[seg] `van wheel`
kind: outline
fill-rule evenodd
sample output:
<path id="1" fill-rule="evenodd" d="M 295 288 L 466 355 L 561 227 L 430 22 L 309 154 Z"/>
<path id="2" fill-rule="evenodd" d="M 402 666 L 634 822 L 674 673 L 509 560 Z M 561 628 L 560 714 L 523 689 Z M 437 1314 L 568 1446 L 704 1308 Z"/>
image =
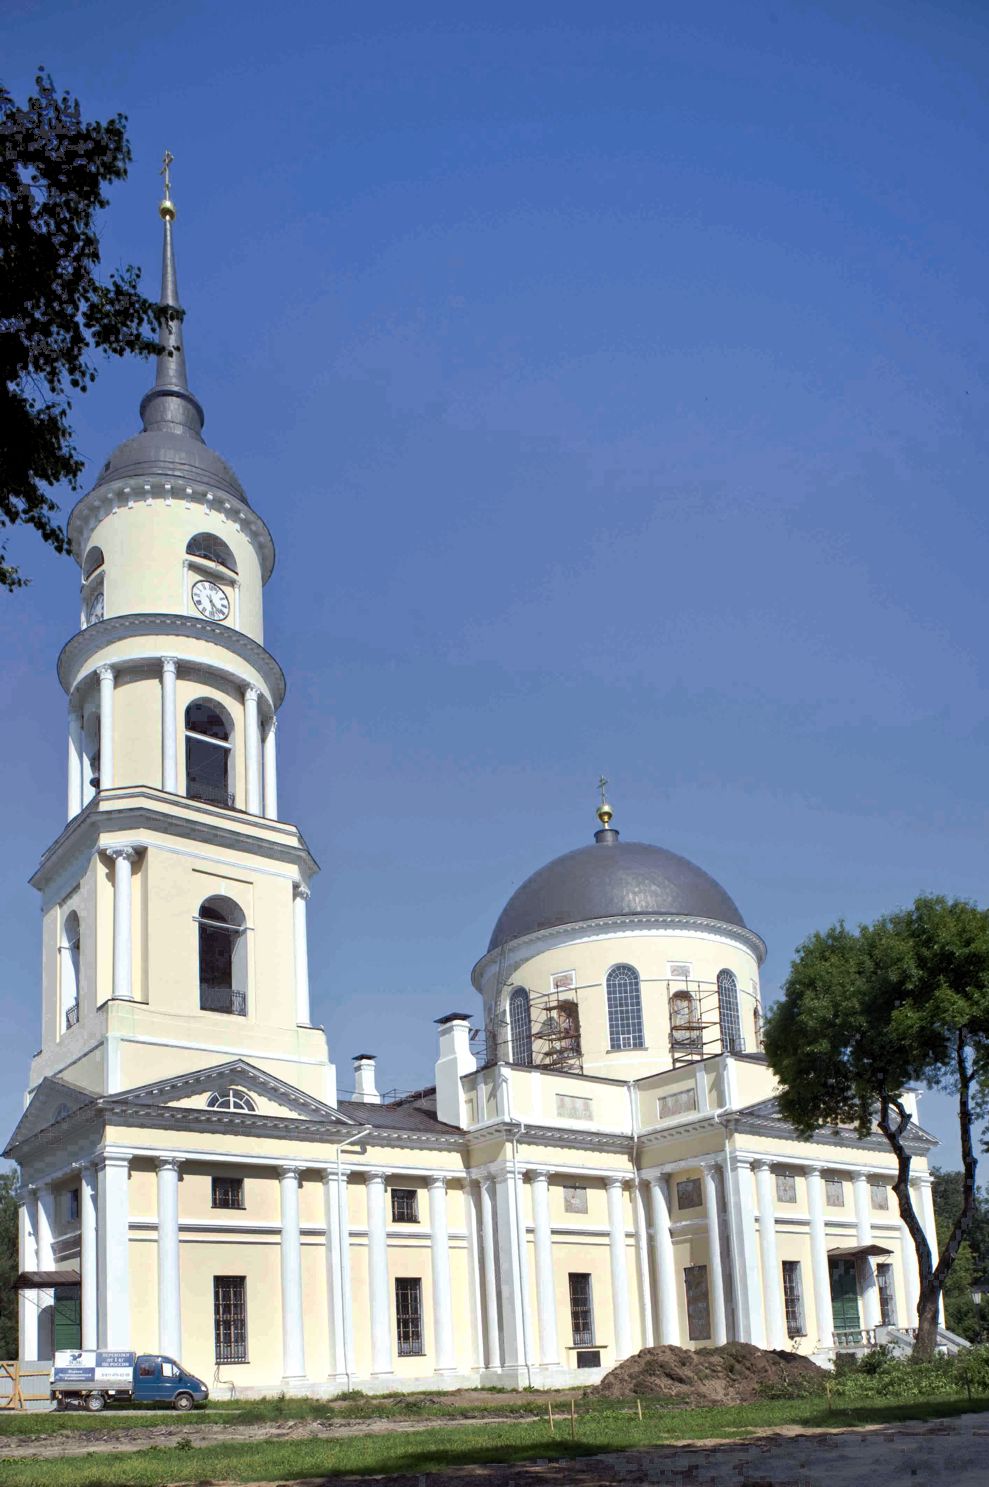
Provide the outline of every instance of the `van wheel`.
<path id="1" fill-rule="evenodd" d="M 106 1401 L 105 1396 L 101 1393 L 95 1392 L 86 1395 L 86 1407 L 89 1411 L 96 1412 L 102 1411 L 105 1407 Z"/>
<path id="2" fill-rule="evenodd" d="M 181 1392 L 174 1397 L 173 1406 L 176 1410 L 185 1411 L 191 1410 L 194 1405 L 194 1400 L 192 1395 L 187 1392 Z"/>

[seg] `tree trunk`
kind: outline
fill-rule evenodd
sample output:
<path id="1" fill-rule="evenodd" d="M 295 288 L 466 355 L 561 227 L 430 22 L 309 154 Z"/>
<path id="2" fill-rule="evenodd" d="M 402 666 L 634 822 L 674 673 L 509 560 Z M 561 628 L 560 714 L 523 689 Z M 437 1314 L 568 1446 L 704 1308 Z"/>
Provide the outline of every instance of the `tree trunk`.
<path id="1" fill-rule="evenodd" d="M 918 1326 L 912 1356 L 915 1361 L 926 1361 L 934 1356 L 937 1343 L 941 1289 L 932 1278 L 921 1291 L 918 1307 Z"/>

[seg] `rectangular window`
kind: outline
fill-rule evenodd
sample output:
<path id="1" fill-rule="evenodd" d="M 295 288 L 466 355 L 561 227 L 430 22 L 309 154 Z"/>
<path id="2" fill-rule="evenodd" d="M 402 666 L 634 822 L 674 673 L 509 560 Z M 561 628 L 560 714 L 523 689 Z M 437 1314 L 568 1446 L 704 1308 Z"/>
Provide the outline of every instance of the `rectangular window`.
<path id="1" fill-rule="evenodd" d="M 691 1087 L 657 1096 L 657 1113 L 660 1120 L 696 1111 L 697 1107 L 696 1086 Z"/>
<path id="2" fill-rule="evenodd" d="M 688 1326 L 688 1339 L 693 1340 L 708 1340 L 711 1336 L 710 1311 L 707 1266 L 703 1265 L 685 1266 L 684 1273 Z"/>
<path id="3" fill-rule="evenodd" d="M 582 1214 L 588 1214 L 588 1200 L 586 1187 L 581 1186 L 565 1185 L 563 1190 L 564 1208 L 565 1213 Z"/>
<path id="4" fill-rule="evenodd" d="M 592 1346 L 594 1342 L 594 1328 L 591 1274 L 579 1273 L 570 1273 L 568 1278 L 573 1342 L 576 1347 Z"/>
<path id="5" fill-rule="evenodd" d="M 688 1179 L 677 1182 L 676 1186 L 677 1206 L 680 1210 L 702 1207 L 701 1179 Z"/>
<path id="6" fill-rule="evenodd" d="M 71 1224 L 79 1221 L 79 1188 L 73 1188 L 68 1191 L 66 1195 L 66 1221 Z"/>
<path id="7" fill-rule="evenodd" d="M 593 1119 L 593 1104 L 591 1099 L 582 1097 L 558 1094 L 556 1096 L 556 1112 L 559 1117 L 575 1120 L 589 1121 Z"/>
<path id="8" fill-rule="evenodd" d="M 896 1326 L 897 1317 L 896 1312 L 893 1267 L 891 1263 L 879 1263 L 876 1267 L 876 1276 L 881 1312 L 881 1325 L 890 1327 Z"/>
<path id="9" fill-rule="evenodd" d="M 784 1203 L 795 1204 L 797 1200 L 796 1183 L 796 1176 L 791 1173 L 777 1172 L 776 1177 L 776 1197 L 778 1202 Z"/>
<path id="10" fill-rule="evenodd" d="M 836 1207 L 844 1207 L 844 1183 L 839 1179 L 829 1179 L 825 1179 L 825 1189 L 826 1205 Z"/>
<path id="11" fill-rule="evenodd" d="M 888 1211 L 889 1207 L 889 1188 L 883 1183 L 870 1183 L 871 1204 L 872 1208 L 878 1210 Z"/>
<path id="12" fill-rule="evenodd" d="M 212 1192 L 211 1199 L 211 1206 L 216 1209 L 244 1209 L 244 1182 L 242 1178 L 214 1176 L 211 1181 Z"/>
<path id="13" fill-rule="evenodd" d="M 395 1282 L 397 1342 L 398 1356 L 420 1356 L 424 1354 L 422 1319 L 422 1285 L 420 1279 L 399 1277 Z"/>
<path id="14" fill-rule="evenodd" d="M 246 1308 L 246 1278 L 242 1276 L 214 1276 L 214 1317 L 215 1361 L 220 1364 L 248 1362 Z"/>
<path id="15" fill-rule="evenodd" d="M 790 1338 L 806 1335 L 800 1261 L 782 1261 L 783 1287 L 787 1332 Z"/>
<path id="16" fill-rule="evenodd" d="M 417 1190 L 413 1189 L 391 1188 L 392 1223 L 419 1223 Z"/>

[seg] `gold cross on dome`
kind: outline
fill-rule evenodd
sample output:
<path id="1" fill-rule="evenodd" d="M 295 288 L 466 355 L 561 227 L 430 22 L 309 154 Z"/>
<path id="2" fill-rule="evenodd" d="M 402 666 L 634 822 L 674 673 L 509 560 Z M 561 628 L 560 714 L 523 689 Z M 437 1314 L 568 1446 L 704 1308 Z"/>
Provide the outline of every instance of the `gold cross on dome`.
<path id="1" fill-rule="evenodd" d="M 169 150 L 166 149 L 163 158 L 163 164 L 160 173 L 164 178 L 164 189 L 166 198 L 170 196 L 170 165 L 174 162 L 174 157 Z"/>
<path id="2" fill-rule="evenodd" d="M 601 775 L 598 782 L 598 787 L 600 792 L 602 805 L 606 804 L 606 788 L 609 782 L 605 776 Z"/>

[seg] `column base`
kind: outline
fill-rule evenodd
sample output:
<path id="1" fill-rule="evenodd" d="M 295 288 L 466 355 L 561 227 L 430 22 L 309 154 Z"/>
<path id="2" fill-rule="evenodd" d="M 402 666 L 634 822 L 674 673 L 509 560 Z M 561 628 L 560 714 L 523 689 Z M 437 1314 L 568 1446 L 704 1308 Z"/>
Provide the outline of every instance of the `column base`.
<path id="1" fill-rule="evenodd" d="M 439 1366 L 433 1370 L 435 1375 L 440 1376 L 456 1374 L 459 1370 L 455 1364 Z"/>
<path id="2" fill-rule="evenodd" d="M 283 1375 L 281 1382 L 284 1389 L 288 1392 L 303 1392 L 308 1390 L 309 1386 L 309 1382 L 308 1377 L 304 1374 L 298 1375 Z"/>

